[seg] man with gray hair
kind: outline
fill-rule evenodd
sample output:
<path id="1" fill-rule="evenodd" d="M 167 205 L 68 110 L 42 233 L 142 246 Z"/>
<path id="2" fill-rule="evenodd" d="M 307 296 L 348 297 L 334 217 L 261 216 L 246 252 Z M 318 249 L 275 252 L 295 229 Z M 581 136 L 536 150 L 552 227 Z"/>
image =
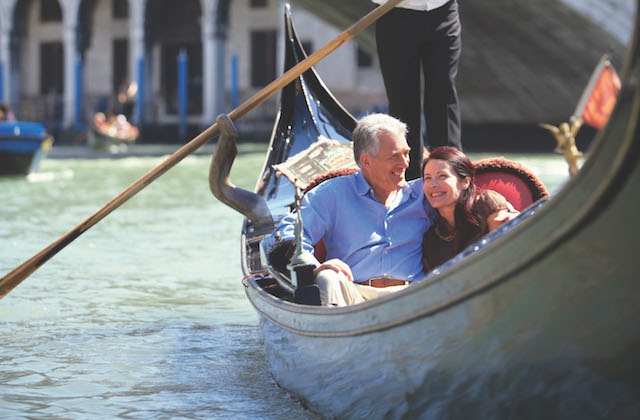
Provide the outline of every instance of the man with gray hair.
<path id="1" fill-rule="evenodd" d="M 312 253 L 315 244 L 323 238 L 327 251 L 327 261 L 321 264 L 316 260 L 311 262 L 316 266 L 315 273 L 323 304 L 339 306 L 361 302 L 396 290 L 423 276 L 422 255 L 422 237 L 437 215 L 424 198 L 421 179 L 407 183 L 404 174 L 409 164 L 409 147 L 406 140 L 406 125 L 398 120 L 385 114 L 372 114 L 360 119 L 353 133 L 353 145 L 355 161 L 361 170 L 357 173 L 328 180 L 308 192 L 301 203 L 300 210 L 303 222 L 303 247 Z M 293 240 L 295 213 L 285 217 L 267 241 L 272 246 L 277 238 Z"/>

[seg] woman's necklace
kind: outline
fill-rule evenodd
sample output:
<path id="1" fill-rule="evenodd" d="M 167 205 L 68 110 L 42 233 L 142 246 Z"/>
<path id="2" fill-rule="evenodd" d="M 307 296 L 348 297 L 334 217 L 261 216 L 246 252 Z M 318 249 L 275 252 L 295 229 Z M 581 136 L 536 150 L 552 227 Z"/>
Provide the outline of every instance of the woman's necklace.
<path id="1" fill-rule="evenodd" d="M 440 231 L 440 224 L 436 224 L 435 228 L 435 232 L 438 237 L 442 240 L 446 242 L 450 242 L 455 238 L 456 234 L 456 230 L 454 228 L 453 233 L 452 233 L 448 235 L 443 235 Z"/>

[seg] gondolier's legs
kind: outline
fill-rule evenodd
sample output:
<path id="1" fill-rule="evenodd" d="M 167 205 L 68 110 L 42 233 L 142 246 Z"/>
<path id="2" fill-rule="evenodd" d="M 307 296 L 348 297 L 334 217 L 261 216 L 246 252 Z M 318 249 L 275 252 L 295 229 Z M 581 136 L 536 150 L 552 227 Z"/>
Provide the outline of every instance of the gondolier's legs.
<path id="1" fill-rule="evenodd" d="M 459 99 L 455 82 L 461 49 L 461 26 L 458 11 L 458 1 L 452 0 L 446 4 L 431 11 L 419 11 L 396 7 L 378 20 L 376 24 L 376 41 L 379 60 L 389 104 L 389 114 L 406 123 L 408 127 L 407 140 L 410 147 L 410 165 L 405 174 L 408 180 L 421 177 L 420 169 L 423 148 L 421 118 L 420 70 L 424 72 L 424 92 L 423 96 L 427 138 L 430 149 L 443 145 L 453 146 L 461 150 L 461 123 Z"/>

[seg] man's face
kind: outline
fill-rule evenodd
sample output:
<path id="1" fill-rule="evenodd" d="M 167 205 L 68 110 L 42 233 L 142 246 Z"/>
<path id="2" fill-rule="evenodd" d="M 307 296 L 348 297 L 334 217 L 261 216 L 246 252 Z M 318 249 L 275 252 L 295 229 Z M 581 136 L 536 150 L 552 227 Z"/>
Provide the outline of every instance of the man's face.
<path id="1" fill-rule="evenodd" d="M 372 157 L 365 154 L 361 155 L 362 170 L 365 177 L 370 184 L 376 194 L 385 193 L 389 193 L 401 189 L 405 184 L 405 172 L 409 165 L 409 153 L 410 149 L 404 136 L 399 135 L 387 132 L 382 132 L 378 135 L 379 143 L 379 152 L 377 157 Z"/>

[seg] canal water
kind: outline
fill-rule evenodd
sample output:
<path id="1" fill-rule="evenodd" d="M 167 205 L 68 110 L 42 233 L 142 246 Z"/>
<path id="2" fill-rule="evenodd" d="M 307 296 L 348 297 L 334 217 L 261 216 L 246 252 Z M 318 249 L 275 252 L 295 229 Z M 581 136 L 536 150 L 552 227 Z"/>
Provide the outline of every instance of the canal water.
<path id="1" fill-rule="evenodd" d="M 245 296 L 241 280 L 239 235 L 243 218 L 214 199 L 208 188 L 209 154 L 187 158 L 73 242 L 0 301 L 0 418 L 109 418 L 306 419 L 315 417 L 276 385 L 269 372 L 258 326 L 258 318 Z M 26 178 L 0 178 L 0 276 L 7 273 L 91 215 L 120 192 L 165 159 L 159 156 L 112 159 L 45 159 L 39 172 Z M 539 176 L 553 195 L 568 179 L 566 165 L 560 155 L 504 155 L 529 167 Z M 252 190 L 263 163 L 266 145 L 242 146 L 230 177 L 235 185 Z M 473 160 L 486 156 L 473 153 Z"/>

